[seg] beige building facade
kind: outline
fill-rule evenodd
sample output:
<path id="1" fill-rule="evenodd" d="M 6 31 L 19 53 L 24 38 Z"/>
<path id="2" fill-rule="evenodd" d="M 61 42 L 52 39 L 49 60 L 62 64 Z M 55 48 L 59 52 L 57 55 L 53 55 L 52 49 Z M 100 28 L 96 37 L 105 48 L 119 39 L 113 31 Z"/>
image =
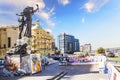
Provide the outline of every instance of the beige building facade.
<path id="1" fill-rule="evenodd" d="M 48 32 L 43 29 L 42 28 L 40 25 L 40 21 L 38 20 L 37 19 L 36 24 L 37 25 L 33 26 L 32 31 L 32 51 L 38 52 L 42 55 L 47 55 L 51 53 L 54 47 L 55 41 L 52 35 Z"/>
<path id="2" fill-rule="evenodd" d="M 36 22 L 36 25 L 33 24 L 32 27 L 33 25 L 32 30 L 32 38 L 27 38 L 23 36 L 23 39 L 21 39 L 25 42 L 23 43 L 28 43 L 29 45 L 30 50 L 37 52 L 38 52 L 42 55 L 49 55 L 47 54 L 52 52 L 55 45 L 55 41 L 52 35 L 48 32 L 41 28 L 43 27 L 40 26 L 40 22 L 38 19 Z M 8 51 L 13 47 L 14 47 L 15 44 L 18 44 L 18 40 L 19 28 L 18 26 L 0 26 L 0 58 L 3 58 L 7 51 Z M 22 34 L 23 35 L 24 33 L 24 29 Z"/>
<path id="3" fill-rule="evenodd" d="M 7 51 L 11 48 L 16 44 L 17 44 L 18 34 L 18 30 L 19 30 L 17 26 L 0 26 L 0 58 L 3 58 L 4 54 L 5 56 L 6 51 Z"/>

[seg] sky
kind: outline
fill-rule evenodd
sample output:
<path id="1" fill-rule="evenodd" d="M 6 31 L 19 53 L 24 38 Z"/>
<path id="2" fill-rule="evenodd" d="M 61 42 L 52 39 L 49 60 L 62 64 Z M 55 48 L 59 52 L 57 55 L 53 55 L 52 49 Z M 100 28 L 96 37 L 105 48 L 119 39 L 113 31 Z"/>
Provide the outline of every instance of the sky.
<path id="1" fill-rule="evenodd" d="M 18 14 L 27 6 L 35 7 L 33 8 L 36 9 L 36 4 L 40 5 L 39 6 L 39 11 L 35 13 L 32 17 L 33 20 L 32 23 L 35 24 L 35 21 L 39 19 L 40 21 L 40 23 L 43 29 L 50 31 L 56 40 L 59 34 L 64 32 L 68 34 L 73 35 L 77 38 L 79 39 L 80 45 L 86 44 L 87 43 L 91 43 L 92 47 L 92 49 L 96 49 L 100 47 L 107 48 L 120 47 L 120 36 L 119 38 L 120 30 L 120 0 L 0 0 L 0 25 L 18 25 L 18 16 L 15 15 Z"/>

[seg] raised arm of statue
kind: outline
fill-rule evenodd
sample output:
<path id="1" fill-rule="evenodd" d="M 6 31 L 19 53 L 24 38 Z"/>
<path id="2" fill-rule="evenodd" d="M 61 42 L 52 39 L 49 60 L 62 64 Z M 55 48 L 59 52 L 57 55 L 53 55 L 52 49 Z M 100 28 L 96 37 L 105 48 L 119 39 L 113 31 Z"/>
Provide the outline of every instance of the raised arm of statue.
<path id="1" fill-rule="evenodd" d="M 33 10 L 33 14 L 34 13 L 37 11 L 39 11 L 39 7 L 38 4 L 36 4 L 37 8 L 38 9 Z"/>
<path id="2" fill-rule="evenodd" d="M 19 13 L 21 14 L 15 14 L 18 16 L 24 16 L 23 12 Z"/>

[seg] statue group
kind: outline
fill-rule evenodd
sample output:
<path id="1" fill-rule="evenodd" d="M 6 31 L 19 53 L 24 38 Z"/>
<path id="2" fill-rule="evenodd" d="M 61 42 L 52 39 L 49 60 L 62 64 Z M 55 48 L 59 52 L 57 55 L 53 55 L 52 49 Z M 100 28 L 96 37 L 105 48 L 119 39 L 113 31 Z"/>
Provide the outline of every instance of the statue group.
<path id="1" fill-rule="evenodd" d="M 3 73 L 7 74 L 5 75 L 11 75 L 11 77 L 14 73 L 14 75 L 18 74 L 16 75 L 20 74 L 19 75 L 24 73 L 25 74 L 27 73 L 26 68 L 29 72 L 30 69 L 29 64 L 31 63 L 27 62 L 29 58 L 29 55 L 27 51 L 27 43 L 24 44 L 20 45 L 15 45 L 13 51 L 11 52 L 12 51 L 7 52 L 7 55 L 5 55 L 5 63 L 6 61 L 5 66 L 5 70 L 4 68 Z M 34 11 L 33 7 L 30 7 L 28 6 L 25 8 L 23 10 L 20 14 L 16 14 L 19 16 L 18 23 L 19 21 L 19 39 L 22 39 L 22 33 L 24 29 L 25 26 L 26 28 L 24 35 L 25 36 L 29 38 L 30 36 L 31 38 L 31 32 L 32 20 L 32 16 L 35 12 L 39 10 L 39 6 L 37 5 L 36 5 L 37 7 Z M 19 56 L 15 55 L 13 54 L 19 54 Z M 18 66 L 20 65 L 20 69 L 17 68 L 19 68 Z M 27 65 L 27 66 L 24 65 L 28 64 Z M 20 63 L 19 61 L 20 59 Z"/>
<path id="2" fill-rule="evenodd" d="M 26 27 L 24 35 L 25 36 L 29 38 L 31 37 L 31 32 L 32 20 L 32 16 L 35 12 L 39 10 L 39 6 L 37 5 L 36 4 L 37 7 L 34 11 L 33 7 L 30 7 L 28 6 L 25 8 L 23 10 L 20 14 L 16 14 L 18 17 L 19 15 L 18 23 L 19 21 L 19 39 L 22 39 L 22 33 L 24 29 L 24 27 Z M 14 53 L 16 54 L 20 54 L 20 56 L 24 56 L 22 55 L 27 54 L 27 48 L 26 50 L 27 44 L 28 43 L 26 43 L 22 45 L 20 44 L 15 47 L 16 52 L 15 50 Z"/>
<path id="3" fill-rule="evenodd" d="M 22 10 L 24 11 L 19 14 L 15 14 L 19 16 L 18 23 L 19 21 L 19 39 L 22 39 L 22 32 L 25 26 L 26 26 L 26 30 L 25 31 L 24 36 L 29 37 L 27 38 L 31 37 L 31 32 L 32 20 L 32 16 L 35 12 L 39 10 L 39 6 L 37 5 L 36 4 L 37 7 L 34 11 L 33 7 L 29 7 L 28 5 L 25 9 Z"/>

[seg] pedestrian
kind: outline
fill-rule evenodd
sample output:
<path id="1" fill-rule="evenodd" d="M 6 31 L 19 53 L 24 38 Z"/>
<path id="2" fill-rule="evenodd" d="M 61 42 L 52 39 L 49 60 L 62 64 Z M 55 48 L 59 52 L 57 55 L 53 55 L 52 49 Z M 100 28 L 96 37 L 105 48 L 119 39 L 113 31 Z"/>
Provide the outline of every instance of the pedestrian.
<path id="1" fill-rule="evenodd" d="M 63 55 L 59 56 L 59 62 L 62 63 L 63 61 L 63 56 L 61 56 Z"/>
<path id="2" fill-rule="evenodd" d="M 41 63 L 44 70 L 45 70 L 45 58 L 46 57 L 42 56 Z"/>
<path id="3" fill-rule="evenodd" d="M 99 73 L 104 73 L 104 71 L 106 64 L 106 56 L 105 56 L 101 54 L 98 56 L 99 68 Z"/>

